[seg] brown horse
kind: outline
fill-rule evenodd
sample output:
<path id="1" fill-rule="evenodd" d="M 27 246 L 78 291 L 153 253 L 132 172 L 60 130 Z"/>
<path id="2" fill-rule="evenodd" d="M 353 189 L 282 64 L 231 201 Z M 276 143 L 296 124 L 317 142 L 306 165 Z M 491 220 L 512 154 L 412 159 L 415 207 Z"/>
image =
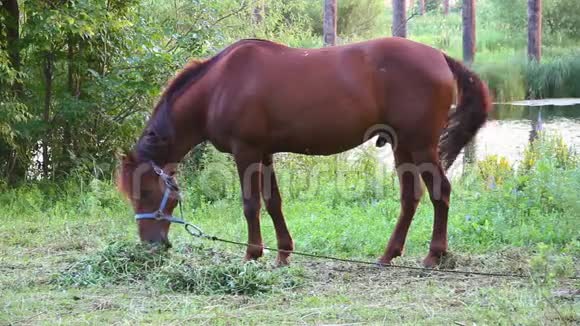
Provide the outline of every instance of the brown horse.
<path id="1" fill-rule="evenodd" d="M 401 38 L 384 38 L 349 45 L 317 49 L 297 49 L 262 40 L 240 40 L 205 62 L 193 62 L 172 80 L 163 94 L 134 150 L 124 157 L 119 177 L 119 187 L 130 199 L 137 215 L 140 238 L 147 242 L 167 242 L 171 214 L 177 202 L 169 189 L 173 187 L 173 163 L 179 162 L 192 148 L 203 141 L 210 141 L 218 150 L 233 154 L 238 170 L 243 196 L 243 209 L 248 227 L 248 244 L 245 259 L 257 259 L 264 253 L 259 216 L 262 198 L 274 224 L 280 252 L 276 261 L 285 265 L 294 246 L 280 206 L 282 202 L 273 168 L 273 153 L 290 152 L 311 155 L 329 155 L 351 149 L 379 133 L 378 146 L 390 139 L 400 180 L 401 208 L 397 225 L 379 262 L 386 264 L 402 253 L 406 236 L 422 193 L 421 178 L 427 187 L 434 209 L 434 224 L 429 253 L 423 262 L 427 266 L 435 266 L 447 249 L 447 222 L 451 188 L 445 173 L 460 151 L 473 137 L 486 120 L 491 104 L 487 88 L 475 74 L 437 49 Z M 457 89 L 458 106 L 451 109 Z"/>

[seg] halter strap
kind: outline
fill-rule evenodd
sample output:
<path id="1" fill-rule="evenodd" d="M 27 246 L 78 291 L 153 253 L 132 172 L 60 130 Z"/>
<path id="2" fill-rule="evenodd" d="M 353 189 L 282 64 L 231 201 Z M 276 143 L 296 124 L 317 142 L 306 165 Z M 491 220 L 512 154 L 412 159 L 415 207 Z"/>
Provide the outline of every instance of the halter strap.
<path id="1" fill-rule="evenodd" d="M 141 213 L 135 214 L 135 221 L 144 220 L 148 220 L 167 221 L 171 223 L 186 224 L 186 223 L 183 219 L 164 213 L 166 207 L 171 193 L 175 191 L 179 196 L 179 192 L 176 187 L 173 180 L 172 176 L 167 174 L 164 170 L 159 167 L 152 162 L 151 163 L 153 168 L 156 174 L 160 176 L 163 180 L 165 184 L 165 189 L 164 194 L 159 207 L 156 211 L 148 213 Z"/>

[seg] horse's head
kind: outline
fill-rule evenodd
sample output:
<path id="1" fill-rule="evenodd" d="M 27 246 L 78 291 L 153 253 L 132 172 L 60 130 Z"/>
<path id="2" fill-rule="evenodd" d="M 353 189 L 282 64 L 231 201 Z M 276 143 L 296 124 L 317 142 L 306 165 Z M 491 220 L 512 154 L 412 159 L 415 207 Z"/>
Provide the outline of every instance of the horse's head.
<path id="1" fill-rule="evenodd" d="M 168 233 L 170 224 L 174 219 L 171 214 L 178 203 L 179 197 L 179 191 L 173 176 L 175 170 L 172 166 L 159 167 L 151 162 L 140 162 L 134 153 L 129 153 L 123 157 L 118 175 L 117 184 L 120 191 L 125 194 L 131 203 L 134 209 L 141 241 L 150 243 L 169 244 L 168 239 Z"/>

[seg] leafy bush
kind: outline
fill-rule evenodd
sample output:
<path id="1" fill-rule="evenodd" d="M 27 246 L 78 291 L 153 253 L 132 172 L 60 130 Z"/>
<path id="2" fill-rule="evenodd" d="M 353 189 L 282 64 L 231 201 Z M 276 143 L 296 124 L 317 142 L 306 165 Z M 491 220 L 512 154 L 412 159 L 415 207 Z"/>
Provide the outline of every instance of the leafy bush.
<path id="1" fill-rule="evenodd" d="M 499 185 L 503 183 L 505 179 L 513 175 L 513 170 L 511 166 L 505 157 L 500 157 L 496 155 L 490 155 L 483 160 L 477 162 L 477 167 L 480 173 L 483 180 L 491 185 Z"/>
<path id="2" fill-rule="evenodd" d="M 579 161 L 579 158 L 576 152 L 564 142 L 563 138 L 559 135 L 547 134 L 540 134 L 524 151 L 524 155 L 522 163 L 522 169 L 525 171 L 541 168 L 544 166 L 549 166 L 558 169 L 571 169 L 578 165 Z"/>

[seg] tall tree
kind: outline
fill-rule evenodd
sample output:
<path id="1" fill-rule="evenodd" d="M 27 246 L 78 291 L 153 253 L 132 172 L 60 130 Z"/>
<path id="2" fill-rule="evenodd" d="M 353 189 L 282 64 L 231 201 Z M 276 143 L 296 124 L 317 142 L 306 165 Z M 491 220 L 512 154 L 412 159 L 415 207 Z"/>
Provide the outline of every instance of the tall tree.
<path id="1" fill-rule="evenodd" d="M 6 180 L 8 184 L 13 185 L 25 178 L 27 166 L 22 157 L 25 154 L 21 145 L 22 140 L 19 136 L 15 126 L 15 122 L 22 122 L 26 117 L 26 107 L 22 100 L 23 85 L 19 74 L 22 70 L 21 57 L 20 8 L 17 0 L 0 0 L 0 65 L 4 64 L 2 59 L 6 59 L 0 79 L 0 178 Z"/>
<path id="2" fill-rule="evenodd" d="M 476 33 L 475 0 L 463 0 L 462 12 L 463 32 L 463 58 L 464 62 L 468 65 L 472 64 L 474 60 L 476 47 L 475 45 L 476 41 Z"/>
<path id="3" fill-rule="evenodd" d="M 392 0 L 393 16 L 392 31 L 392 35 L 400 37 L 406 37 L 407 33 L 406 28 L 406 0 Z"/>
<path id="4" fill-rule="evenodd" d="M 262 22 L 263 18 L 264 6 L 264 4 L 262 0 L 254 0 L 253 17 L 253 19 L 254 23 L 258 24 Z"/>
<path id="5" fill-rule="evenodd" d="M 323 40 L 325 46 L 332 46 L 336 45 L 337 31 L 337 0 L 325 0 L 324 3 L 323 26 Z"/>
<path id="6" fill-rule="evenodd" d="M 463 0 L 462 11 L 463 35 L 463 60 L 467 65 L 471 65 L 474 62 L 476 46 L 475 45 L 476 41 L 475 0 Z M 476 153 L 476 140 L 474 139 L 466 145 L 464 152 L 464 164 L 469 164 L 475 161 Z"/>
<path id="7" fill-rule="evenodd" d="M 0 14 L 4 17 L 5 29 L 6 43 L 1 45 L 6 47 L 11 66 L 14 71 L 19 72 L 21 64 L 20 55 L 20 48 L 19 44 L 20 38 L 20 26 L 19 22 L 20 12 L 17 0 L 2 0 L 0 3 Z M 16 81 L 13 85 L 13 89 L 16 93 L 20 93 L 22 89 L 21 83 L 16 78 Z M 0 31 L 1 35 L 3 31 Z"/>
<path id="8" fill-rule="evenodd" d="M 426 10 L 425 7 L 425 0 L 419 0 L 417 6 L 418 4 L 418 11 L 419 15 L 424 15 Z"/>
<path id="9" fill-rule="evenodd" d="M 528 57 L 530 61 L 540 62 L 541 58 L 541 47 L 542 39 L 541 41 L 542 29 L 542 0 L 528 0 Z"/>
<path id="10" fill-rule="evenodd" d="M 443 0 L 443 13 L 444 15 L 448 15 L 449 11 L 449 0 Z"/>
<path id="11" fill-rule="evenodd" d="M 50 154 L 49 150 L 51 139 L 52 127 L 50 122 L 51 112 L 51 106 L 53 90 L 53 79 L 54 59 L 53 52 L 50 50 L 45 53 L 45 61 L 43 69 L 45 81 L 45 85 L 43 119 L 45 129 L 44 132 L 44 137 L 42 141 L 42 171 L 45 178 L 49 177 Z"/>

